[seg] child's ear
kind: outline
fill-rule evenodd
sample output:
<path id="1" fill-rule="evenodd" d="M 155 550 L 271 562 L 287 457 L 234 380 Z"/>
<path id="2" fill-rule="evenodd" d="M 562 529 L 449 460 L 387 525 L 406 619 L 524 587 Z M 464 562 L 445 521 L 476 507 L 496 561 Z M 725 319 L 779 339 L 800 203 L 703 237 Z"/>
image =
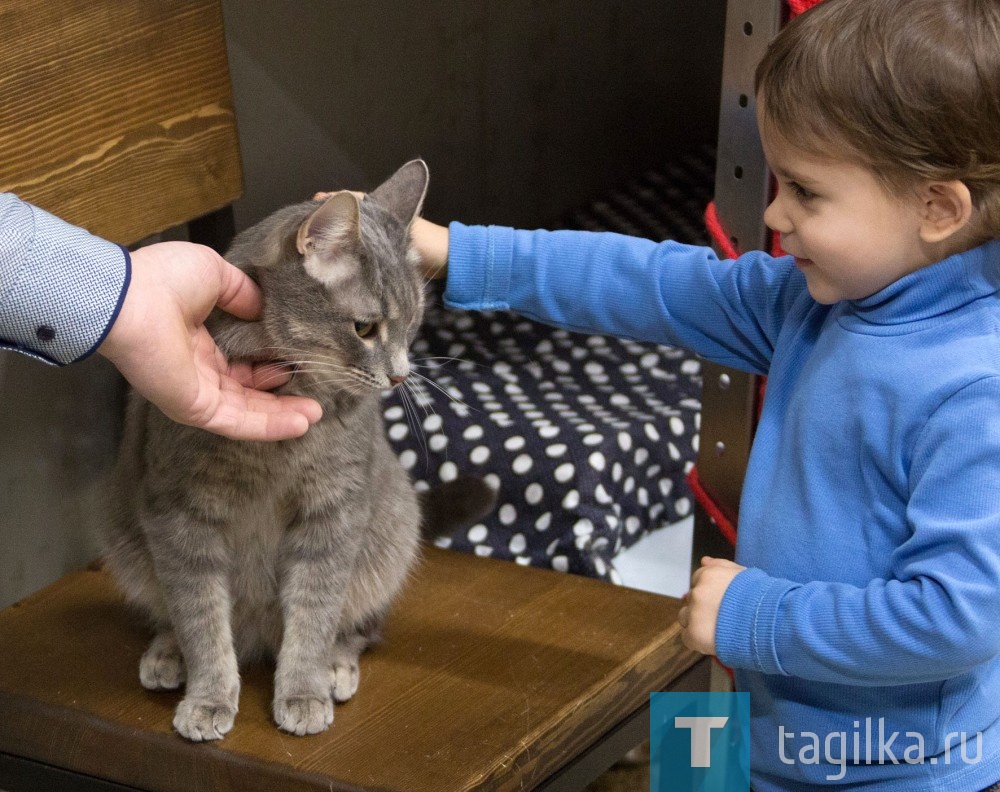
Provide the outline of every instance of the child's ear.
<path id="1" fill-rule="evenodd" d="M 967 186 L 960 179 L 946 182 L 932 182 L 925 185 L 921 190 L 922 211 L 921 222 L 921 239 L 926 243 L 936 243 L 944 241 L 967 226 L 973 214 L 973 204 L 971 194 Z"/>

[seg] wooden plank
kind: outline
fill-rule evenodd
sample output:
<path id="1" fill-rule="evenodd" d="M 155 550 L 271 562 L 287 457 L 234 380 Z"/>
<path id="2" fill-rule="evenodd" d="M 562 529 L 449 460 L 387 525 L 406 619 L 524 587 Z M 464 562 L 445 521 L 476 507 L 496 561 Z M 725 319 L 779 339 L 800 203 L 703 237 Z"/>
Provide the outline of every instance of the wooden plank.
<path id="1" fill-rule="evenodd" d="M 0 191 L 9 191 L 101 236 L 126 244 L 220 208 L 239 196 L 242 180 L 220 5 L 218 0 L 160 0 L 156 2 L 48 0 L 44 3 L 0 0 L 0 151 Z"/>
<path id="2" fill-rule="evenodd" d="M 146 692 L 137 681 L 137 665 L 148 636 L 129 620 L 106 574 L 92 571 L 73 574 L 0 614 L 0 751 L 153 791 L 352 790 L 521 790 L 537 786 L 645 703 L 651 691 L 665 689 L 698 659 L 682 645 L 676 619 L 679 601 L 583 578 L 430 548 L 387 622 L 385 642 L 362 657 L 360 690 L 352 701 L 336 708 L 334 726 L 325 734 L 300 738 L 278 732 L 271 720 L 271 669 L 257 668 L 246 671 L 235 729 L 220 743 L 193 746 L 172 732 L 171 719 L 180 694 Z"/>

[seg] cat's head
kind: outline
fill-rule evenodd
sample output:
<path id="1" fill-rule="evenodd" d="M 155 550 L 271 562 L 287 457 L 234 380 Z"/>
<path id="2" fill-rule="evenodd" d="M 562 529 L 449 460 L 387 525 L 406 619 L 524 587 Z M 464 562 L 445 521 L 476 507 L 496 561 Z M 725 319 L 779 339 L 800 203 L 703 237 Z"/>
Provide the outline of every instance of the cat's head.
<path id="1" fill-rule="evenodd" d="M 361 395 L 398 385 L 410 375 L 408 350 L 423 316 L 424 282 L 416 255 L 410 247 L 409 227 L 421 209 L 429 176 L 423 160 L 410 161 L 361 201 L 350 192 L 335 193 L 324 201 L 312 201 L 282 209 L 237 237 L 226 258 L 250 273 L 262 287 L 265 307 L 261 323 L 239 322 L 215 315 L 213 333 L 222 350 L 232 357 L 255 360 L 280 359 L 292 362 L 298 367 L 292 382 L 281 390 L 319 397 L 335 393 Z"/>

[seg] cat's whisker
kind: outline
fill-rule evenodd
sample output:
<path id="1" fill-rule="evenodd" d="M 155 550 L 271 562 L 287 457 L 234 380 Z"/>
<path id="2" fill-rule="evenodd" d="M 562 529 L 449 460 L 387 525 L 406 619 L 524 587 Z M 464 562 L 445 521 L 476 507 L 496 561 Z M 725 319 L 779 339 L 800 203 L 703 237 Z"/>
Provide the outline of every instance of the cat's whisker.
<path id="1" fill-rule="evenodd" d="M 297 370 L 306 364 L 300 361 L 283 361 L 281 362 L 276 361 L 272 362 L 254 364 L 255 371 L 266 374 L 286 372 L 290 369 Z"/>
<path id="2" fill-rule="evenodd" d="M 366 383 L 360 382 L 354 378 L 349 377 L 345 378 L 331 378 L 314 380 L 313 385 L 322 385 L 333 384 L 346 386 L 344 389 L 356 394 L 371 390 Z M 360 390 L 351 390 L 352 385 Z"/>
<path id="3" fill-rule="evenodd" d="M 310 362 L 296 364 L 296 370 L 302 372 L 322 372 L 334 374 L 351 374 L 350 370 L 344 367 L 326 365 Z"/>
<path id="4" fill-rule="evenodd" d="M 271 344 L 258 347 L 256 351 L 294 352 L 294 353 L 308 356 L 309 355 L 315 355 L 320 354 L 312 350 L 305 348 Z"/>
<path id="5" fill-rule="evenodd" d="M 425 418 L 431 415 L 438 416 L 432 400 L 426 399 L 422 402 L 425 414 Z M 419 402 L 420 400 L 416 390 L 412 382 L 407 381 L 403 384 L 408 390 L 413 398 Z M 425 454 L 428 458 L 427 464 L 429 465 L 429 448 L 425 442 Z M 447 451 L 447 444 L 445 447 L 445 459 L 447 460 L 448 456 Z"/>
<path id="6" fill-rule="evenodd" d="M 262 354 L 269 353 L 286 356 L 274 361 L 275 364 L 280 365 L 291 362 L 323 364 L 337 366 L 341 365 L 325 354 L 302 348 L 273 345 L 269 345 L 252 350 L 254 354 Z"/>
<path id="7" fill-rule="evenodd" d="M 317 360 L 298 361 L 295 365 L 300 369 L 325 370 L 347 373 L 351 368 L 333 362 Z"/>
<path id="8" fill-rule="evenodd" d="M 269 356 L 269 357 L 278 352 L 285 353 L 292 353 L 296 356 L 313 356 L 316 351 L 300 347 L 266 344 L 268 345 L 259 345 L 250 350 L 250 354 L 259 354 Z"/>
<path id="9" fill-rule="evenodd" d="M 418 372 L 412 371 L 412 375 L 422 380 L 440 392 L 450 400 L 465 407 L 470 410 L 476 412 L 481 412 L 478 408 L 472 407 L 462 400 L 447 391 L 443 386 Z"/>
<path id="10" fill-rule="evenodd" d="M 418 365 L 414 363 L 415 367 L 428 369 L 435 368 L 440 368 L 450 363 L 464 363 L 481 368 L 490 369 L 490 365 L 458 357 L 434 356 L 418 358 L 414 359 L 416 361 L 443 361 L 442 363 L 433 366 L 427 365 Z"/>
<path id="11" fill-rule="evenodd" d="M 400 397 L 407 419 L 407 423 L 411 426 L 411 430 L 423 449 L 425 458 L 425 469 L 429 469 L 430 464 L 429 449 L 423 429 L 416 414 L 408 384 L 409 383 L 403 382 L 399 389 Z"/>
<path id="12" fill-rule="evenodd" d="M 401 387 L 398 391 L 400 399 L 400 403 L 403 410 L 408 425 L 415 436 L 418 432 L 418 428 L 414 421 L 414 418 L 412 412 L 412 407 L 405 389 Z"/>
<path id="13" fill-rule="evenodd" d="M 425 356 L 427 357 L 415 358 L 410 362 L 416 366 L 417 361 L 421 362 L 434 361 L 443 361 L 441 365 L 457 361 L 461 362 L 463 359 L 453 356 Z M 426 368 L 427 366 L 421 366 Z"/>
<path id="14" fill-rule="evenodd" d="M 414 403 L 422 408 L 425 418 L 429 415 L 428 406 L 431 401 L 428 396 L 422 385 L 415 385 L 414 379 L 407 379 L 401 385 L 406 388 L 413 399 Z M 411 370 L 411 375 L 417 376 Z"/>
<path id="15" fill-rule="evenodd" d="M 301 366 L 296 368 L 296 373 L 315 374 L 337 374 L 344 375 L 349 377 L 352 376 L 349 370 L 318 366 Z"/>
<path id="16" fill-rule="evenodd" d="M 290 367 L 293 373 L 342 373 L 346 371 L 345 367 L 333 361 L 323 359 L 305 358 L 290 358 L 257 364 L 257 372 L 263 375 L 262 386 L 277 379 L 277 375 L 287 373 Z M 268 375 L 273 372 L 276 376 L 269 380 Z"/>
<path id="17" fill-rule="evenodd" d="M 281 378 L 279 371 L 276 370 L 265 374 L 261 377 L 258 372 L 258 377 L 255 386 L 258 389 L 265 391 L 277 386 Z"/>

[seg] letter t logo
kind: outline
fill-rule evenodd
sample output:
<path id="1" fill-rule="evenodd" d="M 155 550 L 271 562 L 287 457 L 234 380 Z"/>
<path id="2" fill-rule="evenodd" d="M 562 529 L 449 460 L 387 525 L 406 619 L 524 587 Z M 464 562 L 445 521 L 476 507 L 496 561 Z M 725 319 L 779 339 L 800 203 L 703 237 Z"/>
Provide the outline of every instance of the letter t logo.
<path id="1" fill-rule="evenodd" d="M 701 767 L 706 768 L 711 766 L 710 756 L 711 752 L 711 730 L 724 727 L 728 721 L 728 717 L 718 716 L 714 717 L 684 716 L 676 716 L 674 720 L 674 728 L 686 728 L 691 730 L 691 767 Z"/>

